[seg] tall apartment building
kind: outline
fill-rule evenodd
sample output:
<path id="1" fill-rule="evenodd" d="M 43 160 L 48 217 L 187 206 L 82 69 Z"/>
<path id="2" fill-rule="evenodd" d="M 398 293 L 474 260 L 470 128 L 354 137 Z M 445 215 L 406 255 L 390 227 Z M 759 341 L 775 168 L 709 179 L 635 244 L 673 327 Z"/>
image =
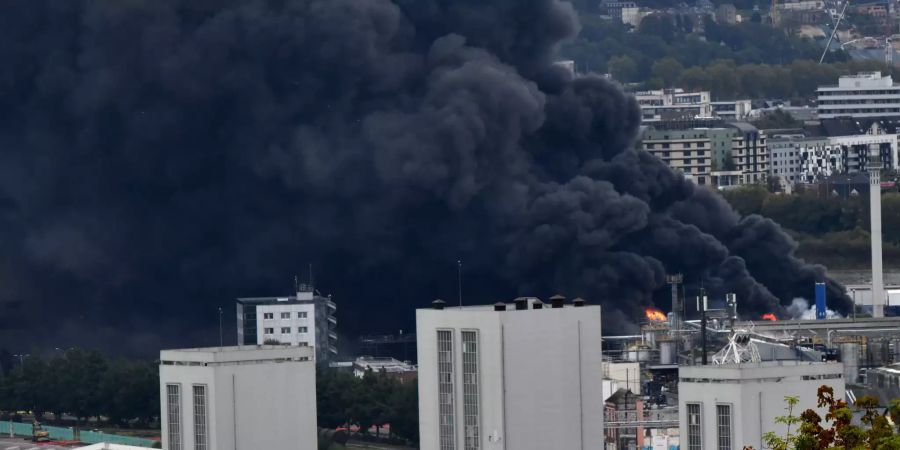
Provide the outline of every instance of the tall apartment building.
<path id="1" fill-rule="evenodd" d="M 894 83 L 890 75 L 882 76 L 880 72 L 869 72 L 840 77 L 837 86 L 820 86 L 817 91 L 818 101 L 818 118 L 823 119 L 842 117 L 860 118 L 900 116 L 900 85 Z"/>
<path id="2" fill-rule="evenodd" d="M 762 435 L 771 431 L 781 436 L 786 432 L 785 425 L 776 423 L 775 418 L 786 414 L 785 396 L 796 396 L 800 399 L 794 411 L 796 416 L 808 409 L 815 409 L 823 418 L 826 411 L 817 408 L 817 391 L 820 386 L 825 385 L 832 387 L 836 398 L 844 398 L 843 364 L 794 361 L 770 361 L 766 362 L 679 367 L 679 415 L 681 448 L 687 450 L 733 450 L 749 446 L 759 449 L 763 448 Z"/>
<path id="3" fill-rule="evenodd" d="M 316 378 L 313 349 L 306 347 L 266 346 L 262 347 L 223 347 L 175 350 L 165 350 L 160 353 L 160 379 L 162 442 L 164 450 L 292 449 L 313 449 L 317 447 Z"/>
<path id="4" fill-rule="evenodd" d="M 604 400 L 602 396 L 601 311 L 599 306 L 585 306 L 579 298 L 569 306 L 557 295 L 547 305 L 534 298 L 519 298 L 511 306 L 500 302 L 496 305 L 443 309 L 442 303 L 436 303 L 436 309 L 417 310 L 417 331 L 420 443 L 421 450 L 530 450 L 599 448 L 603 443 Z"/>
<path id="5" fill-rule="evenodd" d="M 335 316 L 337 306 L 330 297 L 319 295 L 310 285 L 300 284 L 295 295 L 282 297 L 237 298 L 237 329 L 239 345 L 253 345 L 276 344 L 298 346 L 315 346 L 316 360 L 327 361 L 338 352 L 337 347 L 338 337 L 336 333 L 337 320 Z"/>
<path id="6" fill-rule="evenodd" d="M 765 181 L 768 170 L 768 160 L 767 139 L 764 133 L 747 123 L 727 123 L 720 121 L 673 121 L 651 124 L 643 129 L 640 142 L 640 148 L 658 157 L 671 167 L 680 171 L 698 184 L 722 188 L 729 186 L 759 183 Z"/>

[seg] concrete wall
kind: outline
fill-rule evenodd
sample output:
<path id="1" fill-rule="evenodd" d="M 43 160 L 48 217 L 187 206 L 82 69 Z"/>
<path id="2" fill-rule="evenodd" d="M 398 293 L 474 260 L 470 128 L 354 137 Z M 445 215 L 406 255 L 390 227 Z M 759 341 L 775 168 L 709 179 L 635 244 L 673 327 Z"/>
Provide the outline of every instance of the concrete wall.
<path id="1" fill-rule="evenodd" d="M 304 449 L 315 449 L 317 441 L 315 374 L 315 364 L 311 348 L 292 347 L 281 350 L 295 358 L 301 355 L 310 360 L 276 362 L 264 353 L 245 351 L 250 358 L 239 362 L 207 362 L 208 365 L 160 365 L 160 383 L 163 448 L 169 450 L 166 385 L 179 383 L 181 390 L 182 450 L 192 450 L 194 445 L 194 425 L 192 385 L 207 385 L 209 450 Z M 174 355 L 163 353 L 161 360 L 172 361 Z M 254 354 L 259 355 L 261 361 L 251 361 Z"/>
<path id="2" fill-rule="evenodd" d="M 842 376 L 843 365 L 839 363 L 809 363 L 783 362 L 735 365 L 683 367 L 679 369 L 679 414 L 681 443 L 688 448 L 687 403 L 701 403 L 703 448 L 714 448 L 717 441 L 716 404 L 727 404 L 732 406 L 732 448 L 737 450 L 747 446 L 762 448 L 762 435 L 770 430 L 782 435 L 786 432 L 785 426 L 776 424 L 774 418 L 787 414 L 785 396 L 798 396 L 800 401 L 792 413 L 797 416 L 807 409 L 816 409 L 824 419 L 825 410 L 816 408 L 817 389 L 824 384 L 834 388 L 836 398 L 844 398 L 844 379 L 835 377 Z"/>
<path id="3" fill-rule="evenodd" d="M 622 388 L 630 389 L 635 395 L 641 395 L 641 386 L 640 363 L 616 363 L 608 362 L 604 364 L 604 377 L 618 382 L 618 386 Z"/>
<path id="4" fill-rule="evenodd" d="M 529 450 L 601 448 L 603 440 L 603 412 L 600 307 L 549 309 L 517 311 L 510 305 L 507 311 L 496 312 L 489 308 L 473 308 L 417 311 L 417 341 L 419 368 L 420 446 L 422 450 L 439 450 L 437 350 L 437 330 L 448 329 L 454 332 L 455 415 L 457 424 L 461 423 L 463 412 L 461 389 L 462 383 L 460 332 L 464 330 L 478 330 L 481 408 L 481 449 Z M 462 425 L 456 427 L 456 448 L 462 448 L 464 432 Z"/>

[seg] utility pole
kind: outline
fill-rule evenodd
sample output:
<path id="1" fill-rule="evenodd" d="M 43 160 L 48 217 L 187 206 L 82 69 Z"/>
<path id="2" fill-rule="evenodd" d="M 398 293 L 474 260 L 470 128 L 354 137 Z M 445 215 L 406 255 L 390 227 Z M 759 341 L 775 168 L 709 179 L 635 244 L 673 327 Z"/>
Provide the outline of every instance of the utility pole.
<path id="1" fill-rule="evenodd" d="M 220 343 L 220 347 L 224 347 L 223 330 L 223 310 L 220 306 L 218 309 L 219 321 L 219 331 Z"/>
<path id="2" fill-rule="evenodd" d="M 701 358 L 701 362 L 704 366 L 708 364 L 707 353 L 707 297 L 703 288 L 700 289 L 700 294 L 697 298 L 697 305 L 701 315 L 701 349 L 702 353 Z"/>
<path id="3" fill-rule="evenodd" d="M 461 273 L 462 261 L 458 259 L 457 263 L 458 273 L 458 294 L 459 306 L 461 310 L 463 306 L 462 292 Z"/>

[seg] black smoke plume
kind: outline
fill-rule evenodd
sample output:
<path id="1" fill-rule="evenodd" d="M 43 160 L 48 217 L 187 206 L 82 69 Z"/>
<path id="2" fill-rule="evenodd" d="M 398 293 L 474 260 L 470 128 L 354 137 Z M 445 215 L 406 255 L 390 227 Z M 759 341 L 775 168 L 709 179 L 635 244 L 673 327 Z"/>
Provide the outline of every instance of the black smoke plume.
<path id="1" fill-rule="evenodd" d="M 466 303 L 492 302 L 522 293 L 545 296 L 558 292 L 604 304 L 609 331 L 622 331 L 652 300 L 667 306 L 665 274 L 681 271 L 692 286 L 705 285 L 714 296 L 737 292 L 746 315 L 777 311 L 797 297 L 810 297 L 814 282 L 825 279 L 824 268 L 807 265 L 793 257 L 795 245 L 773 222 L 758 217 L 740 218 L 715 194 L 699 189 L 649 155 L 632 150 L 641 117 L 635 103 L 613 85 L 596 76 L 573 77 L 552 63 L 558 44 L 578 33 L 577 16 L 567 2 L 544 0 L 8 0 L 0 17 L 0 322 L 0 347 L 90 345 L 152 354 L 159 346 L 217 343 L 217 306 L 231 308 L 234 296 L 286 294 L 294 277 L 313 263 L 318 288 L 335 295 L 345 335 L 410 328 L 413 309 L 441 295 L 455 302 L 457 260 L 462 259 Z M 832 309 L 845 310 L 848 303 L 836 284 L 829 281 Z"/>

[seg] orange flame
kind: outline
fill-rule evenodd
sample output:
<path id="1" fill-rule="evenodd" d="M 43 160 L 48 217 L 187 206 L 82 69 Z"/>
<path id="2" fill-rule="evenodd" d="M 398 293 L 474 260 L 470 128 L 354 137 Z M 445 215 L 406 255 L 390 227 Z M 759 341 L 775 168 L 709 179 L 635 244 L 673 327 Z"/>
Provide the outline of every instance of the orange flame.
<path id="1" fill-rule="evenodd" d="M 772 313 L 767 313 L 761 316 L 761 318 L 764 320 L 771 321 L 776 321 L 778 320 L 776 316 Z"/>
<path id="2" fill-rule="evenodd" d="M 652 321 L 666 321 L 667 317 L 665 313 L 658 309 L 651 307 L 645 309 L 646 318 Z"/>

